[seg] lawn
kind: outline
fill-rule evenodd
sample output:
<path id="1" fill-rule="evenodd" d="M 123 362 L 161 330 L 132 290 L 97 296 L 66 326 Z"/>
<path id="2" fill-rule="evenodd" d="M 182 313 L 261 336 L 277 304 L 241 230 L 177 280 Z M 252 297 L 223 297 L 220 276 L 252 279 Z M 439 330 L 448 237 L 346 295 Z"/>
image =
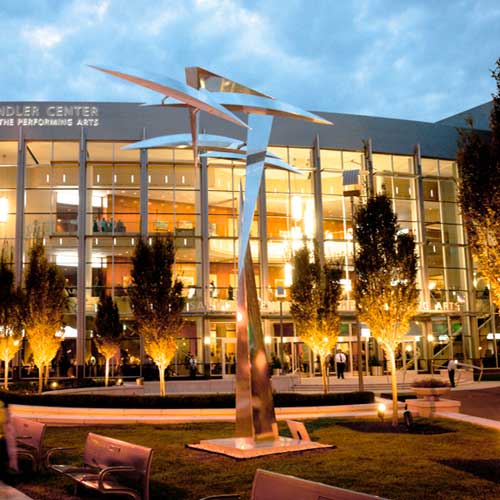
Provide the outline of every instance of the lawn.
<path id="1" fill-rule="evenodd" d="M 195 443 L 203 439 L 232 436 L 233 425 L 219 423 L 179 425 L 155 425 L 72 428 L 49 428 L 46 434 L 46 446 L 74 446 L 82 448 L 87 433 L 91 431 L 154 448 L 151 481 L 151 499 L 190 500 L 217 493 L 242 492 L 242 499 L 248 499 L 255 468 L 262 468 L 390 498 L 414 500 L 422 499 L 500 499 L 500 443 L 498 432 L 453 421 L 437 419 L 431 421 L 416 418 L 416 432 L 408 433 L 404 428 L 394 433 L 388 423 L 382 424 L 377 421 L 319 419 L 305 423 L 313 439 L 321 442 L 337 445 L 334 449 L 270 456 L 258 459 L 239 461 L 186 448 L 185 443 Z M 53 473 L 43 472 L 36 475 L 28 473 L 9 479 L 10 483 L 35 499 L 73 499 L 73 483 Z M 85 491 L 85 498 L 105 498 Z M 280 434 L 287 435 L 284 424 L 280 424 Z"/>

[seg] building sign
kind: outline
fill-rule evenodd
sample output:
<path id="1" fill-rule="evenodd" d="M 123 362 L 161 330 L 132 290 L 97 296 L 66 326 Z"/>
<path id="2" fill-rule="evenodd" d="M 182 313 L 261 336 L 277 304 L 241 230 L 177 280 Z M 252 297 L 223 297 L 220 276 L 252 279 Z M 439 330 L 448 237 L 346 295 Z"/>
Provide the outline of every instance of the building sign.
<path id="1" fill-rule="evenodd" d="M 7 127 L 75 127 L 99 127 L 99 107 L 94 105 L 86 104 L 13 104 L 9 105 L 3 104 L 0 107 L 0 126 Z"/>
<path id="2" fill-rule="evenodd" d="M 420 302 L 419 309 L 420 311 L 429 312 L 433 312 L 437 311 L 444 312 L 458 312 L 462 311 L 462 304 L 459 302 L 449 302 L 443 301 L 445 302 L 435 302 L 431 304 L 427 302 Z"/>

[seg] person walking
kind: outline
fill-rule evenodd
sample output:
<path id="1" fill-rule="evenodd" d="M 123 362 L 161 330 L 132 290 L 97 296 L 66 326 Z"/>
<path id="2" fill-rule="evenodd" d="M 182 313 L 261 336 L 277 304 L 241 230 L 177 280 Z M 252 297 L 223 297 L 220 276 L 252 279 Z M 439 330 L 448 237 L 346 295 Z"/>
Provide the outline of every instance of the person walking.
<path id="1" fill-rule="evenodd" d="M 337 353 L 335 356 L 336 369 L 337 373 L 337 378 L 340 379 L 344 379 L 344 373 L 346 361 L 346 355 L 339 349 L 338 351 L 337 349 Z"/>
<path id="2" fill-rule="evenodd" d="M 448 374 L 450 383 L 452 388 L 456 387 L 455 380 L 455 371 L 457 367 L 458 363 L 457 360 L 451 359 L 450 359 L 447 366 Z"/>

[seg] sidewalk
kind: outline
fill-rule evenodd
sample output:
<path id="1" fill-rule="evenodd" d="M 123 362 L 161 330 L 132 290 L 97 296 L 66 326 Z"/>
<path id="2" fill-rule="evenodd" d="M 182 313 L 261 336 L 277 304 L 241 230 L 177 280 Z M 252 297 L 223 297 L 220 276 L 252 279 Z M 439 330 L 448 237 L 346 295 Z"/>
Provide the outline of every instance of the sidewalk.
<path id="1" fill-rule="evenodd" d="M 0 481 L 0 499 L 5 500 L 31 500 L 31 497 L 27 496 L 21 492 L 7 485 Z"/>

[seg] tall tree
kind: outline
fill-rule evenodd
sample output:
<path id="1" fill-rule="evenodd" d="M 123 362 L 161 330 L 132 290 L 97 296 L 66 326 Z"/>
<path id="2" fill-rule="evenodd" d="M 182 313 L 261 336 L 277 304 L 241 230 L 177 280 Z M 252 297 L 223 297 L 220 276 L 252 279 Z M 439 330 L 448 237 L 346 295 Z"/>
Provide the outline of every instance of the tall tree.
<path id="1" fill-rule="evenodd" d="M 399 233 L 397 219 L 392 209 L 390 199 L 383 193 L 368 199 L 366 204 L 359 206 L 355 216 L 355 236 L 358 246 L 355 258 L 355 269 L 357 276 L 355 292 L 360 321 L 366 323 L 387 357 L 391 373 L 393 404 L 393 414 L 392 423 L 395 427 L 398 422 L 397 389 L 395 358 L 395 352 L 410 327 L 410 320 L 417 310 L 418 291 L 416 287 L 417 259 L 415 252 L 415 243 L 412 235 Z"/>
<path id="2" fill-rule="evenodd" d="M 164 376 L 165 371 L 175 354 L 177 347 L 177 336 L 183 326 L 183 319 L 181 315 L 186 301 L 182 295 L 183 283 L 173 278 L 173 266 L 175 258 L 174 238 L 170 235 L 163 238 L 155 238 L 151 246 L 142 237 L 137 243 L 132 261 L 133 265 L 132 274 L 132 284 L 129 288 L 129 295 L 137 326 L 137 331 L 143 337 L 145 351 L 151 357 L 158 367 L 160 380 L 160 395 L 166 395 Z"/>
<path id="3" fill-rule="evenodd" d="M 67 306 L 67 297 L 65 291 L 65 279 L 60 269 L 54 264 L 49 262 L 46 256 L 42 238 L 35 232 L 29 253 L 29 260 L 26 271 L 25 282 L 24 327 L 32 350 L 34 363 L 39 371 L 39 392 L 42 392 L 43 384 L 43 375 L 45 369 L 47 381 L 51 362 L 60 347 L 61 338 L 56 335 L 63 326 L 63 315 Z"/>
<path id="4" fill-rule="evenodd" d="M 12 251 L 5 242 L 0 252 L 0 358 L 4 363 L 4 388 L 8 390 L 8 381 L 9 363 L 18 351 L 21 345 L 20 322 L 21 290 L 16 290 L 14 282 L 14 273 L 12 269 L 13 256 Z"/>
<path id="5" fill-rule="evenodd" d="M 492 77 L 496 80 L 497 92 L 493 96 L 493 105 L 490 117 L 491 134 L 480 134 L 473 130 L 473 121 L 469 120 L 470 129 L 460 130 L 459 146 L 457 156 L 457 161 L 459 173 L 459 199 L 470 246 L 479 271 L 489 282 L 492 300 L 496 306 L 500 309 L 500 58 L 496 63 L 496 69 L 492 71 Z"/>
<path id="6" fill-rule="evenodd" d="M 294 254 L 292 284 L 290 289 L 291 299 L 290 312 L 295 323 L 298 334 L 311 350 L 320 356 L 322 379 L 324 393 L 328 392 L 327 369 L 327 358 L 332 352 L 338 340 L 340 318 L 337 312 L 338 306 L 342 292 L 340 281 L 342 274 L 341 265 L 329 260 L 322 268 L 319 262 L 318 248 L 316 243 L 312 261 L 310 252 L 306 244 Z"/>
<path id="7" fill-rule="evenodd" d="M 112 297 L 104 292 L 101 292 L 94 325 L 95 335 L 94 339 L 100 353 L 105 357 L 105 386 L 108 386 L 109 376 L 109 368 L 110 360 L 119 352 L 120 346 L 120 339 L 122 335 L 123 329 L 117 304 L 113 301 Z"/>

